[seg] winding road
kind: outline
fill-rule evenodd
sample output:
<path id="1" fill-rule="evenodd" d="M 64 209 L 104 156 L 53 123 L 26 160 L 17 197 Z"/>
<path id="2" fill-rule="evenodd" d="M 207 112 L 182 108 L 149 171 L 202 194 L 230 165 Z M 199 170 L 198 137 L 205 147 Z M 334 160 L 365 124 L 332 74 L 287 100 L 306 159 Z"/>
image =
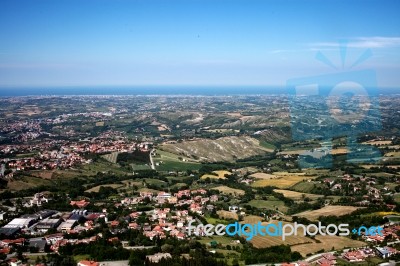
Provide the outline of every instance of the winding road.
<path id="1" fill-rule="evenodd" d="M 155 148 L 154 150 L 153 148 L 149 154 L 150 162 L 150 166 L 152 170 L 156 170 L 154 162 L 152 157 L 152 153 L 155 152 Z"/>

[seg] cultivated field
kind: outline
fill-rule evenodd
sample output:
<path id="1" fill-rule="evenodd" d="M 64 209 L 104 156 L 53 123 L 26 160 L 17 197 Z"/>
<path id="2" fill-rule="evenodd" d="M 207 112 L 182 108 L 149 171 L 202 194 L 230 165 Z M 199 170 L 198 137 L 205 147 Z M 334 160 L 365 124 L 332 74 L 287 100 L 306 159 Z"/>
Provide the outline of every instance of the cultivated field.
<path id="1" fill-rule="evenodd" d="M 123 187 L 125 185 L 119 184 L 107 184 L 103 185 L 100 185 L 92 188 L 85 191 L 86 192 L 91 193 L 89 192 L 94 192 L 98 193 L 100 189 L 100 187 L 110 187 L 116 189 Z"/>
<path id="2" fill-rule="evenodd" d="M 350 239 L 350 238 L 339 236 L 328 236 L 330 235 L 324 236 L 318 235 L 314 237 L 319 243 L 315 242 L 297 245 L 291 247 L 292 251 L 298 251 L 302 256 L 306 256 L 307 254 L 314 253 L 323 249 L 326 251 L 331 251 L 333 247 L 336 250 L 347 248 L 354 248 L 359 247 L 366 246 L 366 243 L 359 241 Z"/>
<path id="3" fill-rule="evenodd" d="M 303 169 L 303 170 L 305 173 L 305 175 L 322 175 L 327 174 L 331 171 L 327 169 L 305 168 Z"/>
<path id="4" fill-rule="evenodd" d="M 117 163 L 117 159 L 119 152 L 112 152 L 114 153 L 107 154 L 102 156 L 103 158 L 112 163 Z"/>
<path id="5" fill-rule="evenodd" d="M 370 213 L 363 215 L 362 216 L 362 217 L 375 216 L 391 216 L 389 215 L 395 216 L 399 216 L 400 214 L 400 213 L 391 211 L 384 212 L 386 211 L 382 211 L 380 212 L 376 212 Z"/>
<path id="6" fill-rule="evenodd" d="M 114 164 L 107 161 L 98 161 L 90 164 L 88 164 L 80 165 L 78 169 L 83 171 L 86 175 L 94 175 L 98 173 L 99 172 L 111 172 L 119 175 L 121 174 L 125 175 L 126 171 L 117 164 Z"/>
<path id="7" fill-rule="evenodd" d="M 370 169 L 374 167 L 379 167 L 377 165 L 365 164 L 361 165 L 360 166 L 366 169 Z"/>
<path id="8" fill-rule="evenodd" d="M 224 177 L 220 177 L 216 175 L 210 174 L 205 174 L 201 176 L 201 179 L 207 179 L 205 178 L 216 179 L 227 179 Z"/>
<path id="9" fill-rule="evenodd" d="M 250 201 L 248 204 L 253 207 L 260 209 L 275 210 L 277 210 L 285 213 L 288 209 L 284 202 L 274 197 L 271 197 L 267 200 L 259 200 L 255 199 Z"/>
<path id="10" fill-rule="evenodd" d="M 400 156 L 400 152 L 389 152 L 384 155 L 386 157 L 399 157 Z"/>
<path id="11" fill-rule="evenodd" d="M 245 194 L 245 191 L 241 190 L 242 189 L 237 189 L 231 188 L 227 186 L 219 186 L 217 187 L 211 188 L 217 190 L 224 194 L 236 195 L 240 196 Z"/>
<path id="12" fill-rule="evenodd" d="M 285 241 L 281 240 L 281 236 L 255 236 L 250 242 L 257 248 L 264 248 L 277 245 L 290 245 L 293 252 L 294 251 L 298 251 L 302 256 L 306 256 L 307 254 L 314 253 L 323 249 L 326 251 L 331 251 L 333 247 L 336 250 L 346 248 L 350 248 L 361 247 L 367 245 L 363 242 L 354 240 L 346 237 L 336 236 L 324 236 L 316 235 L 315 240 L 308 237 L 302 235 L 302 230 L 299 230 L 297 236 L 290 236 L 285 238 Z M 273 221 L 272 223 L 277 224 L 277 221 Z M 268 223 L 262 223 L 263 225 L 267 225 Z"/>
<path id="13" fill-rule="evenodd" d="M 296 245 L 308 243 L 313 243 L 313 240 L 308 237 L 301 235 L 294 236 L 290 236 L 286 237 L 284 241 L 282 240 L 281 236 L 264 236 L 258 235 L 253 238 L 253 239 L 249 241 L 257 248 L 264 248 L 282 244 L 285 245 Z M 261 224 L 266 225 L 267 225 L 271 223 L 276 224 L 278 224 L 278 221 L 273 221 L 271 222 L 267 223 L 265 222 Z M 273 232 L 272 228 L 270 232 Z"/>
<path id="14" fill-rule="evenodd" d="M 256 180 L 252 185 L 253 187 L 257 187 L 274 186 L 281 189 L 288 188 L 292 186 L 301 181 L 312 178 L 317 178 L 315 177 L 317 176 L 313 177 L 298 175 L 286 175 L 282 176 L 278 176 L 277 178 L 273 179 L 266 179 Z"/>
<path id="15" fill-rule="evenodd" d="M 249 215 L 244 217 L 242 222 L 239 223 L 244 223 L 255 224 L 259 222 L 260 220 L 261 222 L 263 218 L 258 216 L 253 215 Z"/>
<path id="16" fill-rule="evenodd" d="M 280 171 L 282 172 L 273 172 L 273 175 L 282 176 L 293 176 L 291 175 L 299 176 L 303 176 L 306 174 L 302 172 L 294 173 L 289 172 L 285 171 Z"/>
<path id="17" fill-rule="evenodd" d="M 388 145 L 392 144 L 392 141 L 388 140 L 387 141 L 383 140 L 372 140 L 364 142 L 361 144 L 377 145 Z"/>
<path id="18" fill-rule="evenodd" d="M 132 166 L 132 171 L 148 170 L 152 169 L 151 168 L 148 164 L 130 164 L 131 168 Z"/>
<path id="19" fill-rule="evenodd" d="M 375 165 L 365 164 L 363 165 L 359 165 L 362 167 L 366 169 L 370 169 L 374 167 L 382 167 L 379 165 Z M 400 165 L 385 165 L 386 167 L 394 169 L 399 169 L 400 167 Z M 396 156 L 392 156 L 395 157 L 399 157 L 400 155 Z M 386 175 L 387 175 L 387 173 L 383 173 Z M 381 174 L 380 172 L 379 174 Z M 400 174 L 399 172 L 398 174 Z M 386 157 L 386 154 L 385 155 Z"/>
<path id="20" fill-rule="evenodd" d="M 56 171 L 54 170 L 45 170 L 41 171 L 32 171 L 31 175 L 45 179 L 52 179 L 53 175 L 53 173 Z"/>
<path id="21" fill-rule="evenodd" d="M 213 174 L 203 174 L 205 175 L 201 176 L 201 179 L 211 178 L 212 179 L 226 179 L 225 175 L 231 175 L 232 173 L 228 171 L 222 170 L 212 171 Z"/>
<path id="22" fill-rule="evenodd" d="M 18 191 L 35 187 L 42 186 L 50 185 L 51 183 L 52 182 L 46 179 L 24 176 L 17 180 L 9 181 L 7 184 L 7 188 L 11 190 Z"/>
<path id="23" fill-rule="evenodd" d="M 317 210 L 307 211 L 296 214 L 296 216 L 301 216 L 306 218 L 310 220 L 316 220 L 321 216 L 329 216 L 331 215 L 336 216 L 340 216 L 348 214 L 353 212 L 358 209 L 359 209 L 359 207 L 349 206 L 343 206 L 329 205 Z"/>
<path id="24" fill-rule="evenodd" d="M 249 176 L 257 179 L 267 179 L 265 180 L 277 178 L 277 176 L 275 175 L 265 173 L 260 173 L 262 172 L 258 173 L 255 173 Z"/>
<path id="25" fill-rule="evenodd" d="M 157 150 L 157 154 L 153 159 L 156 164 L 157 164 L 156 169 L 160 171 L 166 171 L 177 170 L 181 171 L 188 170 L 197 170 L 201 165 L 194 160 L 181 155 L 179 155 L 172 153 L 160 150 Z"/>
<path id="26" fill-rule="evenodd" d="M 243 246 L 240 244 L 235 244 L 234 239 L 231 237 L 227 236 L 223 236 L 213 235 L 215 236 L 207 237 L 202 237 L 198 242 L 208 245 L 211 243 L 209 242 L 215 241 L 219 244 L 223 245 L 224 246 L 228 245 Z"/>
<path id="27" fill-rule="evenodd" d="M 218 216 L 223 219 L 229 220 L 230 219 L 238 220 L 238 216 L 237 213 L 235 213 L 228 211 L 222 210 L 218 210 L 220 211 L 217 211 Z"/>
<path id="28" fill-rule="evenodd" d="M 145 179 L 141 179 L 143 180 L 148 184 L 155 186 L 159 187 L 157 188 L 165 187 L 169 184 L 168 183 L 162 180 L 155 178 L 143 178 Z"/>
<path id="29" fill-rule="evenodd" d="M 308 193 L 312 191 L 312 189 L 316 187 L 316 186 L 320 186 L 322 185 L 317 183 L 311 182 L 300 182 L 296 184 L 289 189 L 294 190 L 303 193 Z"/>
<path id="30" fill-rule="evenodd" d="M 335 149 L 332 149 L 331 152 L 332 155 L 345 154 L 347 154 L 348 150 L 345 148 L 339 148 Z"/>
<path id="31" fill-rule="evenodd" d="M 162 161 L 160 160 L 167 161 L 171 161 L 182 162 L 182 158 L 183 159 L 186 161 L 190 161 L 194 162 L 195 161 L 191 159 L 183 156 L 178 155 L 168 152 L 163 151 L 161 150 L 157 150 L 156 153 L 157 154 L 154 158 L 155 161 Z"/>
<path id="32" fill-rule="evenodd" d="M 287 198 L 289 198 L 295 200 L 299 200 L 304 198 L 305 197 L 309 198 L 313 200 L 323 197 L 323 195 L 312 194 L 308 193 L 302 193 L 288 190 L 276 189 L 274 191 L 282 194 Z"/>
<path id="33" fill-rule="evenodd" d="M 154 193 L 158 193 L 161 191 L 157 190 L 148 188 L 141 188 L 136 191 L 141 192 L 149 192 Z"/>
<path id="34" fill-rule="evenodd" d="M 123 180 L 125 181 L 121 181 L 125 186 L 125 188 L 127 188 L 131 186 L 141 187 L 143 183 L 142 181 L 137 181 L 127 180 Z"/>

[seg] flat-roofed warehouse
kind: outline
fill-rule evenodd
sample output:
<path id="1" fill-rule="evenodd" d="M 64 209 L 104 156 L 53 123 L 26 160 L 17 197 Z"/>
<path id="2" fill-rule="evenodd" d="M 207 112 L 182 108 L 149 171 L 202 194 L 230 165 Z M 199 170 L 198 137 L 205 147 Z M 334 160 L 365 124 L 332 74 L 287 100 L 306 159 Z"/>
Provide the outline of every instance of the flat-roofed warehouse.
<path id="1" fill-rule="evenodd" d="M 18 227 L 12 228 L 8 228 L 2 227 L 4 228 L 0 228 L 0 236 L 4 235 L 4 236 L 8 237 L 12 237 L 18 234 L 21 230 L 22 229 Z"/>
<path id="2" fill-rule="evenodd" d="M 36 221 L 36 219 L 30 218 L 16 218 L 14 219 L 4 226 L 4 228 L 28 228 L 33 225 Z"/>
<path id="3" fill-rule="evenodd" d="M 77 224 L 77 220 L 68 220 L 62 223 L 61 224 L 58 228 L 58 231 L 67 232 L 71 230 L 72 230 L 73 227 Z"/>
<path id="4" fill-rule="evenodd" d="M 50 219 L 48 218 L 41 221 L 36 225 L 36 229 L 41 231 L 45 232 L 50 229 L 56 228 L 61 224 L 62 220 L 60 219 Z"/>
<path id="5" fill-rule="evenodd" d="M 28 218 L 15 218 L 7 224 L 1 228 L 0 229 L 0 235 L 3 235 L 7 237 L 15 236 L 17 234 L 21 231 L 21 229 L 29 228 L 31 226 L 36 222 L 36 219 Z"/>

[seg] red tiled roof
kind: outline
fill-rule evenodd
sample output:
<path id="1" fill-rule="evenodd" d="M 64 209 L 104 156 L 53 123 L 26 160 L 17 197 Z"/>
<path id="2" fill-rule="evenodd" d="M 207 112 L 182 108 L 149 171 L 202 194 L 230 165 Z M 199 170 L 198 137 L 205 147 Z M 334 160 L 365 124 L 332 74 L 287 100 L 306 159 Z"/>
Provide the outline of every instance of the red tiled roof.
<path id="1" fill-rule="evenodd" d="M 82 260 L 83 261 L 79 261 L 80 266 L 81 265 L 90 266 L 97 266 L 101 265 L 99 263 L 94 261 Z"/>
<path id="2" fill-rule="evenodd" d="M 330 266 L 335 264 L 330 260 L 324 259 L 320 259 L 316 262 L 320 265 L 323 266 Z"/>
<path id="3" fill-rule="evenodd" d="M 4 249 L 0 249 L 0 254 L 9 254 L 11 250 L 8 248 L 2 248 Z"/>
<path id="4" fill-rule="evenodd" d="M 70 205 L 74 206 L 74 205 L 80 208 L 83 208 L 89 205 L 91 203 L 84 200 L 79 200 L 81 201 L 72 201 L 71 200 Z"/>

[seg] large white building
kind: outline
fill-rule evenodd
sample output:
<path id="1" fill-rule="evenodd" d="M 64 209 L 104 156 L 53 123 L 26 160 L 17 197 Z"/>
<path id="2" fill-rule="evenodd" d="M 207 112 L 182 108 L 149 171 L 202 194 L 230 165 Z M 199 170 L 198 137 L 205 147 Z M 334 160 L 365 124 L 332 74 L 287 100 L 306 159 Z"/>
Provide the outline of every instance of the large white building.
<path id="1" fill-rule="evenodd" d="M 30 218 L 15 218 L 6 225 L 5 224 L 4 228 L 28 228 L 36 222 L 36 219 Z"/>

